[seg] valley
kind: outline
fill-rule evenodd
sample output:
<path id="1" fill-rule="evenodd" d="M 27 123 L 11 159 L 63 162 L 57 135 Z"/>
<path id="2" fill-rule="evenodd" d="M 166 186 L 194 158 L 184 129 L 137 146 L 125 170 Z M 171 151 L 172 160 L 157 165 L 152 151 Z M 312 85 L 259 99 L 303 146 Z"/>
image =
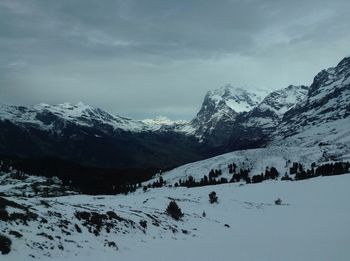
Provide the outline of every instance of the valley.
<path id="1" fill-rule="evenodd" d="M 206 95 L 201 109 L 192 121 L 171 122 L 163 119 L 138 121 L 116 116 L 83 104 L 40 105 L 28 107 L 2 105 L 0 115 L 1 132 L 0 197 L 0 251 L 4 260 L 95 260 L 101 257 L 105 260 L 121 259 L 126 260 L 228 260 L 234 258 L 241 260 L 347 260 L 350 256 L 348 247 L 350 231 L 348 219 L 350 212 L 348 185 L 350 181 L 350 119 L 349 115 L 350 83 L 350 58 L 346 57 L 335 67 L 324 70 L 316 75 L 310 87 L 292 86 L 269 94 L 264 98 L 231 86 L 225 86 Z"/>

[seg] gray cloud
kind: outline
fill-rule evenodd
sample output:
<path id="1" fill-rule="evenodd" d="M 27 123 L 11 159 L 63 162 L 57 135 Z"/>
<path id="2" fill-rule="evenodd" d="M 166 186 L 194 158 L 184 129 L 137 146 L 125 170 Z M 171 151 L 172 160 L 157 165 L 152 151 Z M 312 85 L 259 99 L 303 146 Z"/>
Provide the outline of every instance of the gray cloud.
<path id="1" fill-rule="evenodd" d="M 0 0 L 0 101 L 5 103 L 26 104 L 41 102 L 53 103 L 82 101 L 108 110 L 112 112 L 138 118 L 149 117 L 159 114 L 165 114 L 175 118 L 179 117 L 190 118 L 195 114 L 206 91 L 230 82 L 250 89 L 259 88 L 273 89 L 282 88 L 289 84 L 309 84 L 320 69 L 333 65 L 345 55 L 349 55 L 350 23 L 347 12 L 350 8 L 348 0 L 324 1 L 287 1 L 283 0 L 209 1 L 188 0 L 184 1 L 145 1 L 127 0 L 123 1 L 107 0 L 100 1 L 86 0 Z"/>

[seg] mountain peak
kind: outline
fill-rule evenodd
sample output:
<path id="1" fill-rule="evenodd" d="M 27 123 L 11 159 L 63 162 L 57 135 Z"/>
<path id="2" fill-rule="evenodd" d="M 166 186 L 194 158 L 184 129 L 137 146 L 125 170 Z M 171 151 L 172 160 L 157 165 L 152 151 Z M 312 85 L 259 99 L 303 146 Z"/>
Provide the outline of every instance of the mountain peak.
<path id="1" fill-rule="evenodd" d="M 217 89 L 208 91 L 208 94 L 211 95 L 217 95 L 223 97 L 231 95 L 234 93 L 240 94 L 238 93 L 244 93 L 246 90 L 240 87 L 232 86 L 231 84 L 227 84 Z"/>
<path id="2" fill-rule="evenodd" d="M 323 97 L 333 92 L 337 89 L 343 86 L 348 86 L 350 77 L 350 57 L 345 57 L 334 67 L 329 68 L 320 72 L 316 75 L 312 84 L 310 87 L 309 95 L 310 97 L 310 102 L 321 99 Z"/>
<path id="3" fill-rule="evenodd" d="M 305 97 L 308 91 L 308 87 L 303 85 L 298 86 L 294 85 L 290 85 L 283 89 L 278 90 L 274 91 L 267 95 L 258 107 L 261 110 L 267 109 L 273 111 L 277 115 L 281 116 L 290 109 L 296 104 L 302 101 Z"/>
<path id="4" fill-rule="evenodd" d="M 296 106 L 284 114 L 283 121 L 279 128 L 279 136 L 289 136 L 303 131 L 328 122 L 332 122 L 338 120 L 346 120 L 350 114 L 349 99 L 350 101 L 350 57 L 346 57 L 339 62 L 336 66 L 323 70 L 316 75 L 313 82 L 310 87 L 306 97 Z"/>
<path id="5" fill-rule="evenodd" d="M 44 113 L 44 112 L 48 112 L 66 119 L 67 120 L 77 119 L 83 117 L 88 117 L 95 116 L 101 114 L 101 111 L 104 116 L 105 116 L 109 113 L 107 113 L 99 109 L 96 109 L 88 105 L 86 105 L 82 102 L 78 102 L 77 104 L 74 104 L 66 102 L 66 103 L 57 104 L 53 105 L 49 105 L 44 103 L 37 104 L 32 107 L 36 111 Z"/>
<path id="6" fill-rule="evenodd" d="M 338 64 L 337 67 L 342 66 L 350 66 L 350 56 L 346 56 L 348 57 L 344 57 Z"/>
<path id="7" fill-rule="evenodd" d="M 290 85 L 286 88 L 274 91 L 267 95 L 259 105 L 249 112 L 241 114 L 237 116 L 233 130 L 235 139 L 233 143 L 235 147 L 243 141 L 246 145 L 253 141 L 253 146 L 264 144 L 270 135 L 277 127 L 282 120 L 284 114 L 304 99 L 308 91 L 307 86 L 298 86 Z"/>
<path id="8" fill-rule="evenodd" d="M 261 102 L 263 98 L 260 91 L 257 93 L 238 87 L 233 87 L 230 83 L 215 90 L 208 91 L 205 97 L 200 110 L 196 116 L 191 122 L 191 124 L 195 130 L 195 134 L 201 141 L 206 136 L 210 135 L 214 132 L 220 132 L 220 136 L 230 135 L 231 126 L 239 113 L 249 111 L 256 107 Z"/>
<path id="9" fill-rule="evenodd" d="M 219 106 L 224 104 L 237 113 L 249 111 L 260 103 L 262 99 L 267 93 L 261 94 L 261 90 L 254 92 L 245 89 L 240 87 L 235 87 L 230 84 L 227 84 L 217 89 L 207 92 L 203 105 L 209 100 L 213 102 L 215 106 Z"/>
<path id="10" fill-rule="evenodd" d="M 86 105 L 82 102 L 78 102 L 77 104 L 69 103 L 70 102 L 66 102 L 64 103 L 63 103 L 51 105 L 45 103 L 41 103 L 34 105 L 33 104 L 33 108 L 40 110 L 48 109 L 49 110 L 54 110 L 59 111 L 57 110 L 64 111 L 76 111 L 82 112 L 88 110 L 94 110 L 94 108 L 92 106 Z"/>

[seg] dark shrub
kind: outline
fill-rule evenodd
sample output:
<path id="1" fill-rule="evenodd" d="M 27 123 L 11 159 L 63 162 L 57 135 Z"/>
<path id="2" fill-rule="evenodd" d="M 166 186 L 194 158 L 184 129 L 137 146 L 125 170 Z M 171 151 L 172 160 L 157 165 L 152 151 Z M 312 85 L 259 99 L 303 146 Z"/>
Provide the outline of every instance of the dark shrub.
<path id="1" fill-rule="evenodd" d="M 78 227 L 80 226 L 76 224 L 74 225 L 76 230 L 78 233 L 82 233 L 82 231 L 80 227 Z"/>
<path id="2" fill-rule="evenodd" d="M 261 183 L 263 180 L 263 175 L 254 175 L 252 178 L 251 182 L 254 183 Z"/>
<path id="3" fill-rule="evenodd" d="M 16 231 L 11 230 L 9 233 L 11 235 L 15 236 L 17 238 L 21 238 L 24 236 L 22 234 Z"/>
<path id="4" fill-rule="evenodd" d="M 0 234 L 0 252 L 4 255 L 8 254 L 11 250 L 11 245 L 12 243 L 10 239 L 9 238 L 5 236 Z"/>
<path id="5" fill-rule="evenodd" d="M 218 202 L 218 198 L 215 191 L 212 191 L 209 195 L 209 201 L 211 204 L 216 203 Z"/>
<path id="6" fill-rule="evenodd" d="M 176 220 L 178 220 L 184 215 L 181 210 L 180 208 L 174 200 L 172 200 L 168 205 L 166 211 L 167 214 Z"/>
<path id="7" fill-rule="evenodd" d="M 282 203 L 282 201 L 279 197 L 276 201 L 275 199 L 275 205 L 281 205 Z"/>
<path id="8" fill-rule="evenodd" d="M 37 214 L 28 211 L 25 213 L 19 213 L 15 212 L 10 214 L 9 216 L 9 220 L 13 220 L 20 221 L 22 224 L 27 225 L 28 225 L 28 221 L 38 220 L 37 219 Z"/>
<path id="9" fill-rule="evenodd" d="M 89 212 L 85 211 L 79 211 L 75 212 L 75 215 L 78 220 L 89 220 L 91 215 Z"/>
<path id="10" fill-rule="evenodd" d="M 228 183 L 228 180 L 225 178 L 221 178 L 220 181 L 220 183 Z"/>
<path id="11" fill-rule="evenodd" d="M 147 221 L 145 220 L 140 220 L 139 224 L 141 224 L 139 225 L 145 229 L 147 228 Z"/>
<path id="12" fill-rule="evenodd" d="M 0 209 L 0 220 L 7 221 L 9 219 L 9 215 L 7 211 L 4 209 Z"/>
<path id="13" fill-rule="evenodd" d="M 107 211 L 106 213 L 109 219 L 118 219 L 118 215 L 113 211 Z"/>

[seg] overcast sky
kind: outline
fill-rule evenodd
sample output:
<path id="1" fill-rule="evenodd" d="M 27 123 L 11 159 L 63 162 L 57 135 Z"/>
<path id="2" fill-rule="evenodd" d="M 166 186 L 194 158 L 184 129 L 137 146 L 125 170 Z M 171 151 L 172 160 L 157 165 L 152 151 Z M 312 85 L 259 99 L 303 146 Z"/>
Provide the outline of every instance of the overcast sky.
<path id="1" fill-rule="evenodd" d="M 182 118 L 191 119 L 199 108 L 206 91 L 217 88 L 228 83 L 249 89 L 279 89 L 291 84 L 310 84 L 315 74 L 322 69 L 336 65 L 343 57 L 350 54 L 350 0 L 303 0 L 236 0 L 232 1 L 194 0 L 121 0 L 0 0 L 0 103 L 33 105 L 42 102 L 53 104 L 65 102 L 82 102 L 105 109 L 112 113 L 140 119 L 163 115 L 175 119 Z"/>

